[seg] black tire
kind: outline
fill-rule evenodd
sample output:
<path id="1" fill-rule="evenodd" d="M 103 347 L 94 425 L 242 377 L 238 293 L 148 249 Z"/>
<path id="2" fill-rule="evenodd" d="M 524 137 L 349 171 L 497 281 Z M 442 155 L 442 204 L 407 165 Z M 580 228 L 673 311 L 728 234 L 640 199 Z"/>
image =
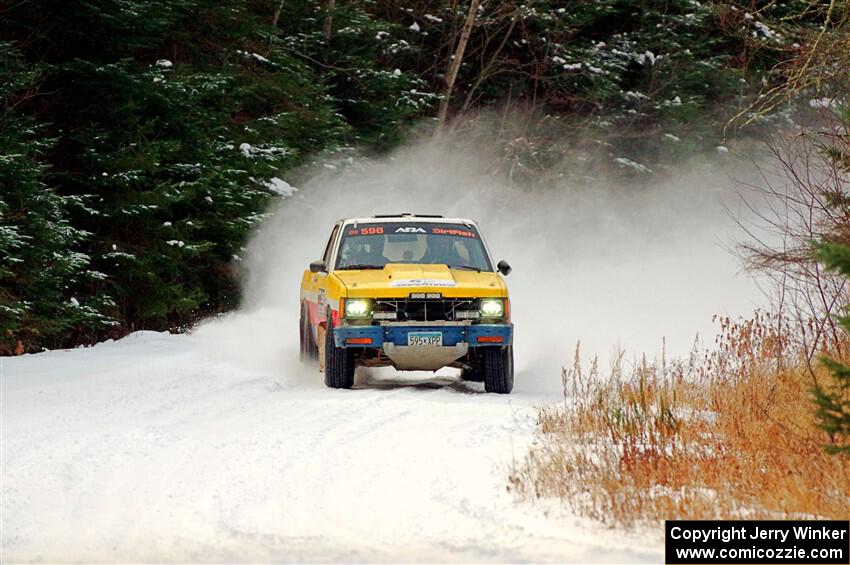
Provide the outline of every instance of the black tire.
<path id="1" fill-rule="evenodd" d="M 318 359 L 318 348 L 314 340 L 311 329 L 309 325 L 308 316 L 306 306 L 302 306 L 299 322 L 300 359 L 303 364 Z"/>
<path id="2" fill-rule="evenodd" d="M 326 387 L 335 388 L 349 389 L 353 386 L 354 382 L 355 363 L 353 350 L 349 348 L 340 348 L 335 345 L 333 325 L 330 315 L 328 317 L 328 328 L 325 334 L 326 338 L 325 345 L 325 360 L 324 375 Z"/>
<path id="3" fill-rule="evenodd" d="M 480 348 L 485 387 L 486 392 L 502 394 L 507 394 L 511 392 L 513 387 L 514 368 L 513 367 L 513 353 L 512 346 L 505 347 L 484 347 Z"/>
<path id="4" fill-rule="evenodd" d="M 461 376 L 462 381 L 475 382 L 484 382 L 484 374 L 482 369 L 480 365 L 475 365 L 468 369 L 462 369 Z"/>

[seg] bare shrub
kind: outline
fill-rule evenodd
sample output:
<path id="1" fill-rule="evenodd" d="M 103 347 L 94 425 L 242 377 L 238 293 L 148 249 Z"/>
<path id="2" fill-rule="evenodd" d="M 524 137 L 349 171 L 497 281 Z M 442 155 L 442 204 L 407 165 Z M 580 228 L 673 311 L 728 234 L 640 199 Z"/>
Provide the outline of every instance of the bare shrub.
<path id="1" fill-rule="evenodd" d="M 850 301 L 846 279 L 837 273 L 830 272 L 815 259 L 815 241 L 850 243 L 850 201 L 845 197 L 850 189 L 850 169 L 841 156 L 850 154 L 850 138 L 847 133 L 847 123 L 837 114 L 832 114 L 820 128 L 787 137 L 776 137 L 768 143 L 773 165 L 762 167 L 761 183 L 755 184 L 742 184 L 742 200 L 757 221 L 740 222 L 749 237 L 739 246 L 745 265 L 768 277 L 770 283 L 767 287 L 776 312 L 791 319 L 799 334 L 790 336 L 802 346 L 808 365 L 818 353 L 833 351 L 841 355 L 845 336 L 833 316 Z"/>
<path id="2" fill-rule="evenodd" d="M 595 360 L 584 368 L 577 348 L 573 366 L 563 370 L 564 404 L 539 410 L 540 443 L 513 469 L 509 488 L 529 498 L 559 498 L 581 514 L 609 523 L 628 526 L 665 519 L 762 518 L 818 517 L 843 518 L 850 516 L 850 467 L 847 460 L 828 455 L 820 447 L 830 439 L 816 425 L 811 407 L 809 369 L 802 349 L 789 335 L 787 322 L 758 312 L 752 320 L 738 322 L 722 318 L 717 350 L 669 364 L 664 357 L 651 362 L 644 358 L 630 368 L 621 353 L 613 358 L 610 371 L 603 373 Z"/>

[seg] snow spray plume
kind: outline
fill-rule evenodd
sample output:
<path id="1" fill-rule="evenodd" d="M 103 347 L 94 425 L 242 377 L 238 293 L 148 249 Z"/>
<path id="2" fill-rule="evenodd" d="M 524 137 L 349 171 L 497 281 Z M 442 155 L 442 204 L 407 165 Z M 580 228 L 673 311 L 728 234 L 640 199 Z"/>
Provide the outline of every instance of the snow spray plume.
<path id="1" fill-rule="evenodd" d="M 362 162 L 343 171 L 324 170 L 302 185 L 294 197 L 281 201 L 250 242 L 241 322 L 236 325 L 241 356 L 288 371 L 297 365 L 297 334 L 300 278 L 308 263 L 321 257 L 334 221 L 344 217 L 407 212 L 477 219 L 496 261 L 506 259 L 514 268 L 507 280 L 516 330 L 517 389 L 522 390 L 557 390 L 560 386 L 560 368 L 570 362 L 576 342 L 581 340 L 583 352 L 608 356 L 617 346 L 633 352 L 659 352 L 665 335 L 668 354 L 684 354 L 690 351 L 697 333 L 713 336 L 712 315 L 718 313 L 744 314 L 751 312 L 757 294 L 751 281 L 739 275 L 736 259 L 724 247 L 734 223 L 723 210 L 721 198 L 734 190 L 733 183 L 717 166 L 693 168 L 651 188 L 600 186 L 577 188 L 560 183 L 534 188 L 520 187 L 493 173 L 493 152 L 469 147 L 460 153 L 454 144 L 428 142 L 404 148 L 382 160 Z"/>

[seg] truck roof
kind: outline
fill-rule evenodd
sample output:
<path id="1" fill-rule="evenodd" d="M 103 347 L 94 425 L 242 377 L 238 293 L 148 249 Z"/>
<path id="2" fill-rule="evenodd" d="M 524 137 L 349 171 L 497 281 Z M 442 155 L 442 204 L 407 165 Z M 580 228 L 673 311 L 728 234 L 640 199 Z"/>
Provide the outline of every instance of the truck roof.
<path id="1" fill-rule="evenodd" d="M 342 219 L 343 224 L 360 223 L 404 222 L 447 223 L 469 225 L 478 225 L 474 220 L 463 218 L 448 218 L 438 215 L 401 213 L 397 214 L 377 215 L 370 217 L 346 218 Z"/>

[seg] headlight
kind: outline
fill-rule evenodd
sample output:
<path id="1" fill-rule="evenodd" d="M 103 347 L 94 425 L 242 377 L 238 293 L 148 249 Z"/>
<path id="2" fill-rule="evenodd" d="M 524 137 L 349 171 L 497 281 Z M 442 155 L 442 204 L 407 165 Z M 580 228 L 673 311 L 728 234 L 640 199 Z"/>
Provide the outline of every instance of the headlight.
<path id="1" fill-rule="evenodd" d="M 371 316 L 371 301 L 367 299 L 346 299 L 344 306 L 344 314 L 346 318 L 367 318 Z"/>
<path id="2" fill-rule="evenodd" d="M 504 317 L 505 309 L 504 300 L 500 299 L 482 299 L 479 308 L 481 317 L 486 318 L 499 318 Z"/>

